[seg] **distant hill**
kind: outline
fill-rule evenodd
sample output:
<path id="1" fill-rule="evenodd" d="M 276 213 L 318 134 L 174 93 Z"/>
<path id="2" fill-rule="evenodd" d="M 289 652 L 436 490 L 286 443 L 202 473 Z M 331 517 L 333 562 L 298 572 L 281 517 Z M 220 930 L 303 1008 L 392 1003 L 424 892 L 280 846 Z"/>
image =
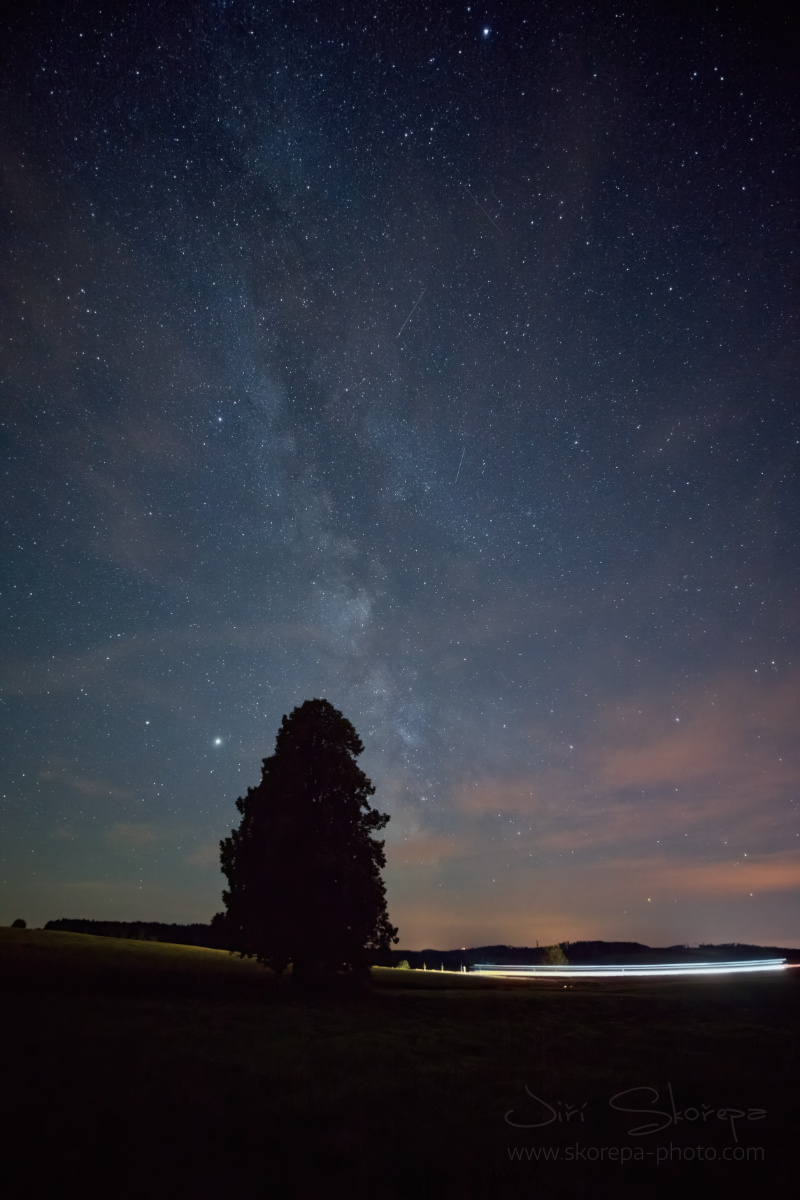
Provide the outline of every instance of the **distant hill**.
<path id="1" fill-rule="evenodd" d="M 575 964 L 620 964 L 680 962 L 729 961 L 783 956 L 790 962 L 800 962 L 800 949 L 758 946 L 745 944 L 701 945 L 697 947 L 678 945 L 661 948 L 654 948 L 635 942 L 578 941 L 573 943 L 563 942 L 561 946 L 569 962 Z M 491 945 L 458 950 L 425 949 L 420 951 L 391 950 L 392 967 L 404 960 L 413 968 L 439 969 L 456 970 L 463 966 L 471 967 L 478 963 L 494 963 L 502 965 L 535 965 L 543 962 L 545 948 L 502 945 Z"/>

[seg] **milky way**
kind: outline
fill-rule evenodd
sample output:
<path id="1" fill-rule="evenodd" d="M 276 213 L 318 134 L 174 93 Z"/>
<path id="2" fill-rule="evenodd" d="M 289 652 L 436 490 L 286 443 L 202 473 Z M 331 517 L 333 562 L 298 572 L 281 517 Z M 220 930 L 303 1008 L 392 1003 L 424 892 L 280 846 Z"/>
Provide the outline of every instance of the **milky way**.
<path id="1" fill-rule="evenodd" d="M 800 893 L 797 416 L 790 287 L 797 104 L 784 10 L 770 6 L 548 5 L 230 4 L 196 6 L 51 4 L 5 27 L 2 75 L 3 596 L 2 920 L 68 917 L 206 921 L 220 906 L 219 840 L 237 820 L 234 799 L 257 780 L 282 715 L 309 697 L 326 697 L 351 719 L 367 747 L 362 762 L 387 812 L 388 910 L 408 948 L 599 937 L 661 942 L 744 941 L 795 946 Z"/>

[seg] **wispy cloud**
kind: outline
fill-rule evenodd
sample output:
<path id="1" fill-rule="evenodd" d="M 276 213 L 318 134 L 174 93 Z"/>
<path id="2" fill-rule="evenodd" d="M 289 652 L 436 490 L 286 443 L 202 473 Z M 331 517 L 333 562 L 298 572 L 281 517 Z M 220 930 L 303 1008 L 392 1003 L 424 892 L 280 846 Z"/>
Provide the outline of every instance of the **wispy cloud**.
<path id="1" fill-rule="evenodd" d="M 538 766 L 529 772 L 464 779 L 452 790 L 452 816 L 463 865 L 471 862 L 476 881 L 471 907 L 479 913 L 485 902 L 521 913 L 567 891 L 574 902 L 621 919 L 634 906 L 661 899 L 673 905 L 695 901 L 701 906 L 717 900 L 738 902 L 800 890 L 800 855 L 795 852 L 794 804 L 800 784 L 800 762 L 796 746 L 800 676 L 756 678 L 755 673 L 722 676 L 708 685 L 650 691 L 601 707 L 564 755 L 559 741 L 554 756 L 569 766 Z M 416 833 L 424 862 L 428 835 L 420 828 Z M 429 858 L 435 863 L 438 835 L 430 834 Z M 539 740 L 547 746 L 548 730 L 539 729 Z M 400 867 L 401 859 L 393 854 L 392 866 Z"/>
<path id="2" fill-rule="evenodd" d="M 688 862 L 680 864 L 664 856 L 638 859 L 633 865 L 622 862 L 604 864 L 607 870 L 633 868 L 652 892 L 676 892 L 684 897 L 688 895 L 729 897 L 770 892 L 788 892 L 800 889 L 800 856 L 784 852 L 768 855 L 756 855 L 740 856 L 734 860 L 710 862 Z"/>
<path id="3" fill-rule="evenodd" d="M 38 773 L 38 778 L 43 782 L 66 787 L 73 791 L 90 798 L 124 800 L 134 799 L 136 793 L 126 788 L 121 788 L 101 779 L 78 776 L 65 771 L 58 771 L 46 768 Z"/>
<path id="4" fill-rule="evenodd" d="M 127 688 L 148 696 L 172 697 L 172 693 L 162 692 L 153 684 L 145 667 L 155 655 L 182 664 L 188 649 L 198 647 L 205 651 L 233 649 L 256 652 L 283 648 L 287 645 L 304 647 L 323 644 L 323 636 L 312 626 L 298 622 L 263 622 L 232 624 L 214 629 L 180 626 L 155 629 L 144 635 L 115 635 L 76 654 L 66 654 L 43 658 L 17 658 L 6 663 L 1 678 L 2 688 L 8 695 L 21 696 L 43 695 L 58 691 L 74 691 L 83 686 L 108 679 L 116 680 L 124 673 Z"/>
<path id="5" fill-rule="evenodd" d="M 219 867 L 220 861 L 220 845 L 218 840 L 200 845 L 188 855 L 187 861 L 191 866 L 203 868 L 211 866 L 215 866 Z"/>
<path id="6" fill-rule="evenodd" d="M 722 784 L 734 784 L 737 791 L 756 786 L 762 798 L 798 780 L 800 769 L 793 739 L 800 715 L 800 675 L 796 672 L 783 678 L 754 681 L 754 675 L 727 675 L 702 688 L 690 688 L 667 697 L 653 692 L 620 706 L 610 707 L 601 712 L 596 732 L 585 754 L 585 764 L 599 788 L 606 792 L 691 785 L 705 794 Z"/>
<path id="7" fill-rule="evenodd" d="M 134 850 L 152 846 L 163 840 L 161 835 L 150 826 L 144 823 L 124 822 L 117 822 L 107 831 L 106 837 L 109 842 L 120 847 Z"/>

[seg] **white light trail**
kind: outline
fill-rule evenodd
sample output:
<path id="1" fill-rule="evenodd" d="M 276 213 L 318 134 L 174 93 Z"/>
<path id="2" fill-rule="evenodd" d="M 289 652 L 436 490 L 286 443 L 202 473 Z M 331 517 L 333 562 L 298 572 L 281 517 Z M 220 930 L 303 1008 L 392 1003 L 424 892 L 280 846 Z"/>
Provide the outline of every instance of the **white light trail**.
<path id="1" fill-rule="evenodd" d="M 498 978 L 587 978 L 681 976 L 685 977 L 702 975 L 737 974 L 784 970 L 788 965 L 785 958 L 710 963 L 691 963 L 604 965 L 551 965 L 507 966 L 496 964 L 475 964 L 471 973 Z"/>

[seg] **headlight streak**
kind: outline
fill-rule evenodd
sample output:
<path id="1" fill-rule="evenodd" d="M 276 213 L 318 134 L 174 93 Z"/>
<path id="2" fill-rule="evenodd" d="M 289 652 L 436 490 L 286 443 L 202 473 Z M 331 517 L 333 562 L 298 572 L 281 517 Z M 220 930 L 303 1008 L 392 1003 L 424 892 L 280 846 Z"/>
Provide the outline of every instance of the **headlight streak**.
<path id="1" fill-rule="evenodd" d="M 785 958 L 709 963 L 689 963 L 606 965 L 551 965 L 507 966 L 496 964 L 475 964 L 471 973 L 498 978 L 588 978 L 678 976 L 688 977 L 727 974 L 738 974 L 784 970 L 788 965 Z"/>

